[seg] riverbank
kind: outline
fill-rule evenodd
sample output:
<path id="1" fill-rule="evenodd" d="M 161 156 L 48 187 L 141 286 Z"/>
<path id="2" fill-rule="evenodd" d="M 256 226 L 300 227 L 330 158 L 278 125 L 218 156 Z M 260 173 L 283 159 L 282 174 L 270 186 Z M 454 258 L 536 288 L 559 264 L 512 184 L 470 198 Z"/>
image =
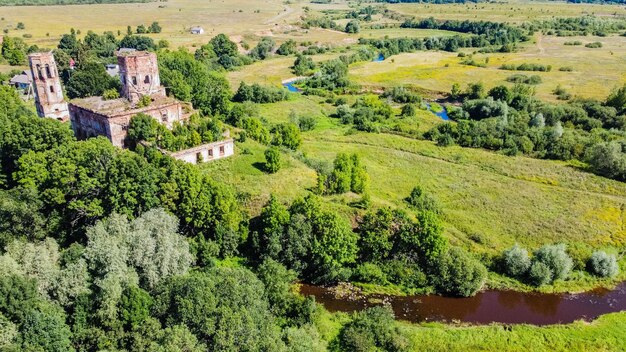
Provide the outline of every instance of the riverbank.
<path id="1" fill-rule="evenodd" d="M 531 351 L 535 352 L 548 351 L 552 352 L 559 351 L 626 351 L 626 339 L 623 334 L 626 329 L 626 312 L 603 315 L 592 322 L 578 321 L 571 324 L 540 327 L 529 325 L 505 325 L 497 324 L 486 326 L 457 327 L 439 323 L 414 324 L 403 322 L 397 322 L 401 332 L 409 341 L 409 351 L 470 351 L 474 350 L 487 351 Z"/>
<path id="2" fill-rule="evenodd" d="M 531 324 L 537 326 L 570 323 L 579 320 L 591 321 L 602 315 L 626 310 L 626 282 L 622 282 L 614 289 L 597 289 L 580 294 L 532 293 L 501 290 L 488 290 L 480 292 L 471 297 L 460 298 L 431 295 L 397 296 L 376 294 L 365 295 L 353 286 L 345 284 L 329 288 L 304 284 L 299 287 L 301 295 L 312 296 L 329 311 L 351 313 L 382 305 L 389 306 L 394 312 L 397 319 L 417 323 L 436 321 L 438 322 L 485 325 L 494 323 L 503 324 Z"/>

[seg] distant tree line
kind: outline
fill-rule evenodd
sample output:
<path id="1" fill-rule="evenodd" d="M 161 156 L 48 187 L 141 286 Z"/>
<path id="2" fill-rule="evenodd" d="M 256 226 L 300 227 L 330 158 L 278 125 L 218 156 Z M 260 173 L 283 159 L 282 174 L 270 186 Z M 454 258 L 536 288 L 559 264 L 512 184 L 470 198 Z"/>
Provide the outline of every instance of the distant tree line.
<path id="1" fill-rule="evenodd" d="M 512 44 L 528 40 L 528 32 L 524 29 L 500 22 L 482 21 L 469 21 L 449 20 L 441 21 L 431 18 L 420 20 L 414 19 L 410 19 L 401 24 L 402 28 L 436 29 L 465 33 L 469 33 L 483 37 L 492 45 L 501 45 Z"/>
<path id="2" fill-rule="evenodd" d="M 103 4 L 126 3 L 141 3 L 154 2 L 157 0 L 0 0 L 0 6 L 32 6 L 55 5 L 68 5 L 91 4 Z"/>
<path id="3" fill-rule="evenodd" d="M 587 15 L 579 17 L 557 18 L 552 19 L 527 22 L 522 24 L 521 27 L 531 31 L 541 31 L 548 35 L 567 36 L 585 36 L 587 35 L 602 36 L 621 31 L 626 29 L 626 20 L 622 18 L 612 18 L 598 17 L 591 15 Z"/>

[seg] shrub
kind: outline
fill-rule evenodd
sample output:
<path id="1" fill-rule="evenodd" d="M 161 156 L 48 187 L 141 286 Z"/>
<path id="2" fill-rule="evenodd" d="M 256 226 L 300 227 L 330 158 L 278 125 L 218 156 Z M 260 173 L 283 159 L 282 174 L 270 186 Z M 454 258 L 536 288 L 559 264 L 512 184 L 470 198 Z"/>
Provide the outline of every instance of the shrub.
<path id="1" fill-rule="evenodd" d="M 516 245 L 509 249 L 504 252 L 503 255 L 502 261 L 504 272 L 508 275 L 512 277 L 520 277 L 524 275 L 528 270 L 531 265 L 531 262 L 528 253 L 526 249 L 519 247 L 516 243 Z"/>
<path id="2" fill-rule="evenodd" d="M 410 196 L 406 200 L 410 205 L 417 209 L 421 211 L 431 211 L 437 213 L 439 212 L 438 206 L 435 200 L 430 196 L 424 192 L 420 186 L 417 186 L 412 189 Z"/>
<path id="3" fill-rule="evenodd" d="M 483 265 L 459 247 L 452 247 L 440 257 L 434 269 L 434 275 L 433 279 L 435 286 L 439 292 L 449 295 L 467 297 L 472 296 L 482 287 L 485 282 L 487 274 L 487 270 Z"/>
<path id="4" fill-rule="evenodd" d="M 543 263 L 538 261 L 534 261 L 530 267 L 528 274 L 528 279 L 530 283 L 536 286 L 541 286 L 547 284 L 551 282 L 552 275 L 552 271 L 550 269 L 547 265 Z"/>
<path id="5" fill-rule="evenodd" d="M 111 100 L 116 99 L 120 97 L 120 95 L 117 89 L 113 88 L 111 89 L 105 90 L 102 96 L 104 100 Z"/>
<path id="6" fill-rule="evenodd" d="M 137 103 L 137 108 L 149 107 L 152 102 L 151 97 L 148 95 L 143 95 Z"/>
<path id="7" fill-rule="evenodd" d="M 535 252 L 535 256 L 534 261 L 543 263 L 549 268 L 552 274 L 551 281 L 559 279 L 566 279 L 572 270 L 573 265 L 573 261 L 566 252 L 566 246 L 562 243 L 557 245 L 545 245 Z"/>
<path id="8" fill-rule="evenodd" d="M 377 265 L 373 263 L 364 263 L 357 266 L 354 272 L 355 279 L 361 282 L 382 285 L 384 285 L 388 283 L 386 276 L 382 269 Z"/>
<path id="9" fill-rule="evenodd" d="M 395 324 L 393 311 L 388 307 L 373 307 L 357 313 L 353 320 L 345 325 L 342 329 L 338 337 L 338 342 L 342 351 L 401 351 L 407 349 L 407 341 L 401 334 L 396 324 Z"/>
<path id="10" fill-rule="evenodd" d="M 603 44 L 600 42 L 593 42 L 585 45 L 586 48 L 602 48 Z"/>
<path id="11" fill-rule="evenodd" d="M 610 255 L 602 251 L 595 251 L 590 258 L 588 264 L 588 270 L 593 274 L 597 276 L 604 277 L 614 277 L 619 271 L 619 267 L 615 255 Z"/>
<path id="12" fill-rule="evenodd" d="M 359 33 L 360 29 L 360 25 L 358 21 L 354 20 L 348 22 L 345 28 L 345 32 L 348 33 Z"/>
<path id="13" fill-rule="evenodd" d="M 266 160 L 265 165 L 265 170 L 270 173 L 275 173 L 280 169 L 281 165 L 281 158 L 280 151 L 275 147 L 270 147 L 265 151 L 264 155 Z"/>

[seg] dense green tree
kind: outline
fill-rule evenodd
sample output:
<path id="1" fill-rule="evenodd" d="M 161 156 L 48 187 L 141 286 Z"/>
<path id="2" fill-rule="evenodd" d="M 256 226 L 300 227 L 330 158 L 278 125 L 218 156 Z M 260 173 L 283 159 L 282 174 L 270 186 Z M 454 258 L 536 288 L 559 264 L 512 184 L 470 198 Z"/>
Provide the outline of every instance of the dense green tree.
<path id="1" fill-rule="evenodd" d="M 119 85 L 118 81 L 107 74 L 103 65 L 96 63 L 89 63 L 81 66 L 81 69 L 76 70 L 71 76 L 66 87 L 67 94 L 69 98 L 83 98 L 93 96 L 100 96 L 107 90 L 112 89 L 116 89 Z"/>
<path id="2" fill-rule="evenodd" d="M 271 144 L 278 146 L 283 146 L 292 150 L 297 150 L 302 143 L 302 138 L 299 127 L 292 123 L 282 123 L 274 126 L 271 131 L 272 135 L 272 139 Z"/>
<path id="3" fill-rule="evenodd" d="M 188 99 L 191 95 L 191 101 L 194 107 L 200 110 L 206 115 L 223 114 L 227 113 L 229 109 L 230 89 L 228 82 L 223 75 L 213 71 L 209 71 L 208 67 L 195 59 L 194 56 L 185 50 L 159 52 L 159 67 L 163 84 L 167 86 L 171 83 L 174 88 L 169 92 L 181 100 Z"/>
<path id="4" fill-rule="evenodd" d="M 156 50 L 157 47 L 152 38 L 146 36 L 136 35 L 126 35 L 120 42 L 120 47 L 125 48 L 130 48 L 143 51 L 148 50 Z"/>
<path id="5" fill-rule="evenodd" d="M 264 167 L 266 171 L 270 173 L 274 173 L 281 169 L 281 157 L 280 150 L 275 147 L 269 147 L 264 153 L 265 158 L 265 162 Z"/>
<path id="6" fill-rule="evenodd" d="M 286 55 L 284 56 L 295 54 L 297 53 L 297 44 L 294 40 L 290 39 L 280 45 L 276 52 L 280 55 Z"/>
<path id="7" fill-rule="evenodd" d="M 56 352 L 74 351 L 71 341 L 71 331 L 65 322 L 65 314 L 61 309 L 50 305 L 43 305 L 38 309 L 27 312 L 20 328 L 21 334 L 21 345 L 24 350 L 38 350 Z"/>
<path id="8" fill-rule="evenodd" d="M 360 31 L 360 25 L 359 21 L 355 20 L 352 20 L 347 23 L 344 32 L 352 34 L 361 32 Z"/>
<path id="9" fill-rule="evenodd" d="M 312 58 L 301 54 L 298 54 L 294 63 L 292 67 L 293 72 L 297 75 L 302 76 L 307 74 L 314 70 L 316 66 Z"/>
<path id="10" fill-rule="evenodd" d="M 473 296 L 477 291 L 483 287 L 487 275 L 487 271 L 483 265 L 463 250 L 457 247 L 453 247 L 440 256 L 438 261 L 435 266 L 433 280 L 438 291 L 447 295 L 466 297 Z"/>
<path id="11" fill-rule="evenodd" d="M 388 307 L 373 307 L 357 313 L 353 320 L 345 325 L 340 332 L 338 339 L 341 350 L 350 351 L 366 352 L 373 351 L 390 351 L 392 352 L 408 350 L 408 341 L 401 334 L 394 321 L 394 315 L 392 310 Z"/>
<path id="12" fill-rule="evenodd" d="M 148 31 L 151 33 L 160 33 L 162 30 L 162 28 L 159 23 L 155 21 L 156 22 L 152 22 L 150 26 L 148 27 Z"/>
<path id="13" fill-rule="evenodd" d="M 257 60 L 264 60 L 268 58 L 272 53 L 275 47 L 276 43 L 272 38 L 268 37 L 263 37 L 259 42 L 256 47 L 253 48 L 250 52 L 251 57 Z"/>
<path id="14" fill-rule="evenodd" d="M 15 66 L 20 65 L 25 65 L 26 63 L 27 46 L 20 38 L 16 38 L 10 37 L 5 36 L 3 40 L 0 52 L 2 57 L 11 65 Z"/>
<path id="15" fill-rule="evenodd" d="M 119 311 L 121 322 L 129 329 L 134 329 L 140 326 L 150 315 L 150 310 L 153 303 L 152 297 L 144 290 L 136 286 L 127 286 L 124 290 L 119 303 L 120 306 Z"/>
<path id="16" fill-rule="evenodd" d="M 168 327 L 185 323 L 208 347 L 208 351 L 255 351 L 274 350 L 281 347 L 280 339 L 277 335 L 274 324 L 274 319 L 271 314 L 267 303 L 262 297 L 264 290 L 263 284 L 250 272 L 245 269 L 221 267 L 169 279 L 160 285 L 156 293 L 154 312 Z"/>
<path id="17" fill-rule="evenodd" d="M 13 275 L 5 271 L 0 276 L 0 313 L 10 320 L 19 324 L 23 322 L 31 311 L 36 308 L 40 299 L 37 289 L 37 282 L 33 279 L 29 279 L 19 275 Z"/>

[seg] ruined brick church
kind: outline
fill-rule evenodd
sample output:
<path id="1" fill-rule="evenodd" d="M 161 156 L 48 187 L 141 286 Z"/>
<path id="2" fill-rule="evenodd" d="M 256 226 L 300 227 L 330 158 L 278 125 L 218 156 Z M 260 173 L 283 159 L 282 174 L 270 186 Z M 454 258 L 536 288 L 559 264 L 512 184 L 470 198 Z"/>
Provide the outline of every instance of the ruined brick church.
<path id="1" fill-rule="evenodd" d="M 37 111 L 39 116 L 71 122 L 71 126 L 77 138 L 82 139 L 98 136 L 106 136 L 114 146 L 125 147 L 125 142 L 131 118 L 140 113 L 148 115 L 171 129 L 174 122 L 186 121 L 193 112 L 191 105 L 179 101 L 166 95 L 165 88 L 161 85 L 156 54 L 151 52 L 124 50 L 117 53 L 121 86 L 121 98 L 106 100 L 100 96 L 72 100 L 69 104 L 64 100 L 61 83 L 52 52 L 29 54 L 29 62 L 33 77 Z M 211 160 L 229 156 L 234 153 L 234 144 L 231 138 L 224 140 L 169 154 L 176 158 L 192 163 Z M 146 96 L 151 99 L 148 105 L 140 103 Z"/>

